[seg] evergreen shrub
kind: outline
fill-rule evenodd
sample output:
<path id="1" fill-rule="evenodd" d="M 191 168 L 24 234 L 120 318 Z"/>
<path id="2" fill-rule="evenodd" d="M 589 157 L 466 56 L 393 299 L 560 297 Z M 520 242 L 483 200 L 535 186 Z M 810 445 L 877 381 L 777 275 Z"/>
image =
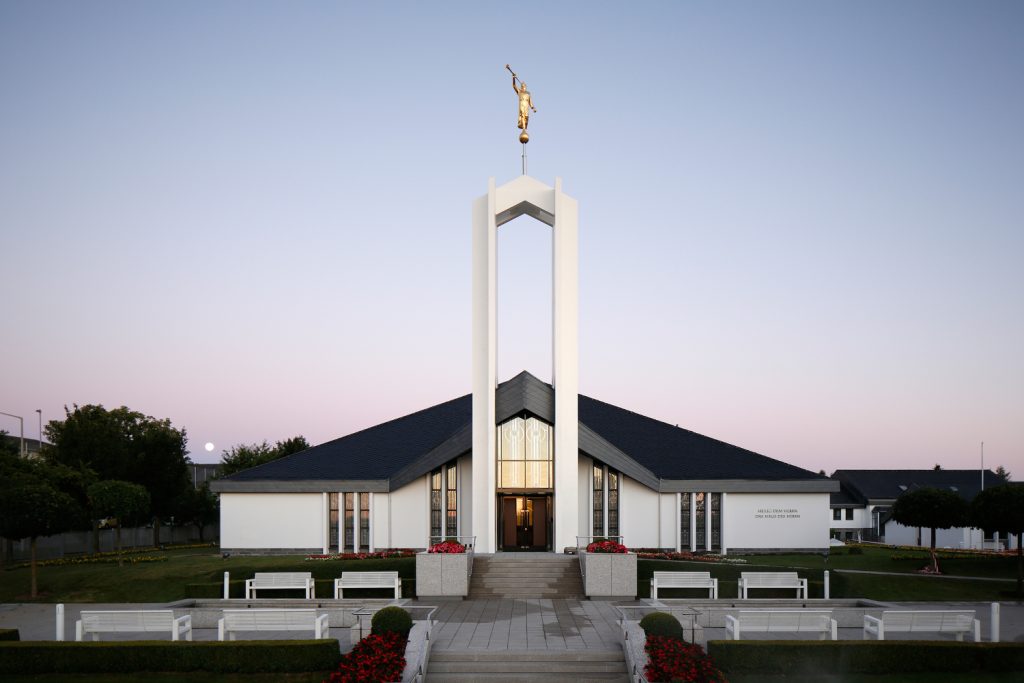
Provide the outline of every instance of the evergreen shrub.
<path id="1" fill-rule="evenodd" d="M 683 630 L 681 625 L 677 619 L 668 613 L 658 612 L 652 612 L 641 619 L 639 625 L 645 632 L 646 636 L 657 636 L 674 638 L 682 640 L 683 636 Z"/>
<path id="2" fill-rule="evenodd" d="M 392 632 L 400 634 L 403 638 L 407 638 L 413 624 L 410 614 L 405 610 L 396 606 L 390 606 L 382 609 L 374 614 L 371 621 L 371 633 L 380 635 L 385 633 Z"/>

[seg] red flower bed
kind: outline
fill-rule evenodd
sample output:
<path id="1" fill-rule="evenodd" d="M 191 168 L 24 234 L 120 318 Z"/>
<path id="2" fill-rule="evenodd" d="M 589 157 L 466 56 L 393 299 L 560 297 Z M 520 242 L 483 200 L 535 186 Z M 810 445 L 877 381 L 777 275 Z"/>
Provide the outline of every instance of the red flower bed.
<path id="1" fill-rule="evenodd" d="M 416 551 L 411 549 L 392 549 L 371 553 L 366 552 L 354 553 L 342 553 L 309 555 L 304 558 L 307 560 L 349 560 L 382 559 L 408 557 L 415 556 Z"/>
<path id="2" fill-rule="evenodd" d="M 600 553 L 621 554 L 625 554 L 629 552 L 627 547 L 613 540 L 606 540 L 602 541 L 597 541 L 592 543 L 587 546 L 586 551 L 590 553 Z"/>
<path id="3" fill-rule="evenodd" d="M 452 541 L 448 540 L 432 545 L 427 552 L 432 553 L 461 554 L 466 552 L 466 546 L 456 541 Z"/>
<path id="4" fill-rule="evenodd" d="M 648 680 L 654 682 L 719 683 L 727 683 L 726 676 L 714 666 L 712 661 L 700 647 L 672 637 L 647 635 L 645 648 L 649 661 L 645 669 L 645 675 Z"/>
<path id="5" fill-rule="evenodd" d="M 356 644 L 350 653 L 343 657 L 337 672 L 332 673 L 324 683 L 377 683 L 389 681 L 400 681 L 406 664 L 405 655 L 407 639 L 397 632 L 386 632 L 378 635 L 369 635 Z"/>

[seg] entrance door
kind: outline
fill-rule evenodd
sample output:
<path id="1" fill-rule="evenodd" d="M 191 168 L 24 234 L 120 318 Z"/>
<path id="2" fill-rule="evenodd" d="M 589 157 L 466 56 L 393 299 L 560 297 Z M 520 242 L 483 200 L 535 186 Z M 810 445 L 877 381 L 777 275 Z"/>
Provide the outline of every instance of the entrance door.
<path id="1" fill-rule="evenodd" d="M 549 534 L 550 513 L 549 496 L 505 496 L 501 497 L 501 511 L 502 547 L 504 551 L 547 550 Z"/>

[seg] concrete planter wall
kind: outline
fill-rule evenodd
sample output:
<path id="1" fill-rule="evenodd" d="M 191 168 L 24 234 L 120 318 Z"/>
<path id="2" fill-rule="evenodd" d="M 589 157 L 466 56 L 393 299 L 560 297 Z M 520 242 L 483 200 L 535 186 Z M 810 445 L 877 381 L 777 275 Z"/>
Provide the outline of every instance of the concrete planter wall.
<path id="1" fill-rule="evenodd" d="M 416 555 L 416 592 L 418 597 L 466 597 L 468 593 L 472 559 L 473 555 L 469 553 L 454 554 L 421 552 Z"/>
<path id="2" fill-rule="evenodd" d="M 632 599 L 637 596 L 637 557 L 635 553 L 618 554 L 606 553 L 589 553 L 584 551 L 579 554 L 583 573 L 585 594 L 589 597 Z"/>

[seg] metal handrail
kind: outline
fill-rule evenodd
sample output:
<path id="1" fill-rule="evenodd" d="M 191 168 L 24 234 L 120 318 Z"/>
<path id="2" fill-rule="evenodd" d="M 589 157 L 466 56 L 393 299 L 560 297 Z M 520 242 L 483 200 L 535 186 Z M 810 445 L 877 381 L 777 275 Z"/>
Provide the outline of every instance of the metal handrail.
<path id="1" fill-rule="evenodd" d="M 576 536 L 577 542 L 577 549 L 584 548 L 596 539 L 607 540 L 612 540 L 622 544 L 623 535 L 598 535 L 596 536 Z M 590 539 L 585 542 L 581 542 L 581 539 Z"/>

